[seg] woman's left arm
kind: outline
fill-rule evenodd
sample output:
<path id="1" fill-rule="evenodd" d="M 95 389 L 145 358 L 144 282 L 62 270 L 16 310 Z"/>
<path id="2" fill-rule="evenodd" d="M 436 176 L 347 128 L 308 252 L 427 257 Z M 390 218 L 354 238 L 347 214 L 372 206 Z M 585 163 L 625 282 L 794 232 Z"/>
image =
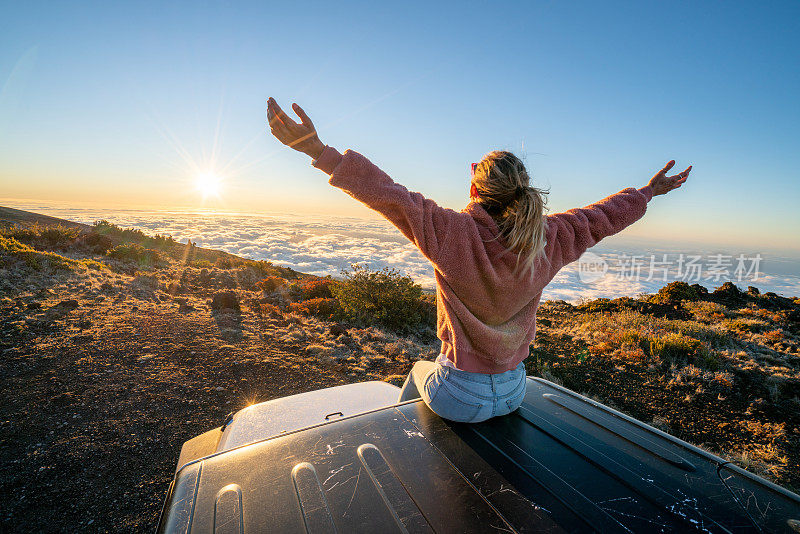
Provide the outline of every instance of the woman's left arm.
<path id="1" fill-rule="evenodd" d="M 458 212 L 440 207 L 433 201 L 416 192 L 410 192 L 403 186 L 394 182 L 389 176 L 358 152 L 347 150 L 343 156 L 336 149 L 321 143 L 312 122 L 300 107 L 294 103 L 293 108 L 303 123 L 298 124 L 284 113 L 271 97 L 268 103 L 268 117 L 272 133 L 282 143 L 308 155 L 314 159 L 313 165 L 330 175 L 329 183 L 343 190 L 351 196 L 384 216 L 415 244 L 428 259 L 435 262 L 455 220 L 459 216 Z"/>
<path id="2" fill-rule="evenodd" d="M 605 237 L 618 233 L 641 218 L 645 213 L 647 206 L 654 196 L 663 195 L 680 187 L 688 178 L 692 165 L 682 172 L 672 176 L 666 174 L 674 165 L 676 161 L 672 160 L 653 176 L 647 186 L 638 189 L 628 188 L 589 206 L 547 216 L 549 230 L 556 236 L 550 253 L 552 275 L 563 266 L 576 260 L 589 248 L 595 245 Z"/>

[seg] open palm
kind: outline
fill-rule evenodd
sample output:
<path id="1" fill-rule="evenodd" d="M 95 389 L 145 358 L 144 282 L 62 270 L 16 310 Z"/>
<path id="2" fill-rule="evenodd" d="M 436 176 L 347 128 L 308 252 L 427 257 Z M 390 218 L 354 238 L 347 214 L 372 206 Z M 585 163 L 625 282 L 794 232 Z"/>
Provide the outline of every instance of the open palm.
<path id="1" fill-rule="evenodd" d="M 675 164 L 675 160 L 671 160 L 657 173 L 653 176 L 649 183 L 653 191 L 653 195 L 662 195 L 680 187 L 687 179 L 692 168 L 691 164 L 685 171 L 668 177 L 666 174 Z"/>
<path id="2" fill-rule="evenodd" d="M 282 143 L 294 149 L 307 154 L 315 159 L 319 158 L 325 146 L 319 139 L 315 128 L 311 120 L 298 104 L 293 104 L 293 109 L 301 120 L 300 124 L 285 114 L 285 113 L 271 96 L 268 101 L 267 118 L 273 135 Z"/>

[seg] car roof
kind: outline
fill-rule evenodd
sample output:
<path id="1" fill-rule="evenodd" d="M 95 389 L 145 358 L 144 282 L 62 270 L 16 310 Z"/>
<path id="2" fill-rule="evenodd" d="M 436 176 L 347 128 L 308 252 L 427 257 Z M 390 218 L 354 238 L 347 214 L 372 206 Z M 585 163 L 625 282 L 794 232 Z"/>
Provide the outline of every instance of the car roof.
<path id="1" fill-rule="evenodd" d="M 515 413 L 476 424 L 455 423 L 439 418 L 419 399 L 301 430 L 220 453 L 186 464 L 177 474 L 166 503 L 160 531 L 279 532 L 682 532 L 793 532 L 792 521 L 800 520 L 800 498 L 727 462 L 602 405 L 546 381 L 528 377 L 525 401 Z"/>

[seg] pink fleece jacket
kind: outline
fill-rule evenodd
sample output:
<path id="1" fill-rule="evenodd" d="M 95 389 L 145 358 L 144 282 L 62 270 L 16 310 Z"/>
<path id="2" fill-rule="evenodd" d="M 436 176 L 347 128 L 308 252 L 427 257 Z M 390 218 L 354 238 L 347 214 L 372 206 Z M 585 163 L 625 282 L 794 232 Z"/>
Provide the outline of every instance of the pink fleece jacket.
<path id="1" fill-rule="evenodd" d="M 329 182 L 384 216 L 414 243 L 435 268 L 437 307 L 437 334 L 442 343 L 441 351 L 462 371 L 494 374 L 513 369 L 529 355 L 529 346 L 535 335 L 537 310 L 543 289 L 563 266 L 578 259 L 587 249 L 606 237 L 622 230 L 643 216 L 653 192 L 649 186 L 639 189 L 629 188 L 586 207 L 547 216 L 545 256 L 535 262 L 533 279 L 528 272 L 514 274 L 517 258 L 497 239 L 499 228 L 491 216 L 477 203 L 471 202 L 460 212 L 440 207 L 433 201 L 398 184 L 360 153 L 348 149 L 343 155 L 327 145 L 313 165 L 331 176 Z"/>

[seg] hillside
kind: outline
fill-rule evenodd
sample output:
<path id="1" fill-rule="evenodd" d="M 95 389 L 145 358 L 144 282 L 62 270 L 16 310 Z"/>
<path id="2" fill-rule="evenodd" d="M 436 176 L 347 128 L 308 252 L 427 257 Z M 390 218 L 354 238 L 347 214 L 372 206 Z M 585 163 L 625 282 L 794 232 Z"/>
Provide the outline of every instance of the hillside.
<path id="1" fill-rule="evenodd" d="M 153 529 L 183 441 L 222 423 L 226 414 L 252 403 L 337 384 L 376 379 L 400 383 L 416 359 L 433 359 L 439 351 L 432 329 L 435 316 L 432 300 L 400 275 L 353 269 L 345 285 L 280 267 L 101 223 L 89 226 L 46 220 L 25 212 L 0 210 L 0 384 L 8 398 L 0 407 L 0 487 L 6 496 L 0 520 L 5 531 L 24 523 L 53 531 L 81 528 L 134 531 Z M 798 301 L 726 285 L 711 293 L 685 284 L 671 284 L 656 294 L 633 299 L 597 300 L 575 306 L 562 301 L 544 303 L 540 308 L 537 339 L 526 362 L 529 371 L 590 396 L 795 490 L 800 486 L 800 306 Z"/>
<path id="2" fill-rule="evenodd" d="M 660 429 L 721 456 L 757 474 L 797 491 L 800 486 L 800 313 L 800 300 L 783 298 L 771 293 L 762 294 L 752 286 L 745 293 L 729 282 L 711 293 L 677 282 L 663 288 L 655 295 L 645 295 L 638 299 L 594 300 L 575 307 L 565 302 L 546 302 L 539 313 L 540 328 L 527 364 L 529 373 L 543 376 L 600 401 Z"/>
<path id="3" fill-rule="evenodd" d="M 4 226 L 25 227 L 27 228 L 37 226 L 61 226 L 69 228 L 76 228 L 82 231 L 89 231 L 89 226 L 87 225 L 67 220 L 17 209 L 0 206 L 0 225 Z"/>

